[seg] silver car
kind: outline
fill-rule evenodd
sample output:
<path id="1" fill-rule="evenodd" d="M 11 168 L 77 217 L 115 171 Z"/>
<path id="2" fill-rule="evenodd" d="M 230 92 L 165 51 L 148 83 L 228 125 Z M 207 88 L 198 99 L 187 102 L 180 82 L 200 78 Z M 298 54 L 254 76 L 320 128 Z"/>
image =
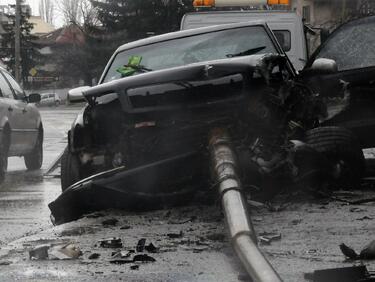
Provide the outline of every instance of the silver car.
<path id="1" fill-rule="evenodd" d="M 54 106 L 58 107 L 61 103 L 61 99 L 58 94 L 54 93 L 45 93 L 41 94 L 41 100 L 38 104 L 37 102 L 37 106 Z"/>
<path id="2" fill-rule="evenodd" d="M 24 91 L 11 75 L 5 70 L 0 67 L 0 182 L 4 180 L 5 173 L 7 169 L 8 157 L 17 156 L 23 156 L 27 169 L 32 170 L 41 169 L 43 158 L 43 127 L 40 114 L 34 104 L 40 101 L 40 94 L 31 94 L 27 96 Z"/>

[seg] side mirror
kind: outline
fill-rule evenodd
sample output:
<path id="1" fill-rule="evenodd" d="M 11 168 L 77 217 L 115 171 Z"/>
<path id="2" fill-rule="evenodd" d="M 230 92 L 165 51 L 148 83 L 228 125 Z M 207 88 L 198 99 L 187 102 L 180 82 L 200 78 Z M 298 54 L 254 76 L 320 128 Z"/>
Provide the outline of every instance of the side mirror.
<path id="1" fill-rule="evenodd" d="M 67 97 L 67 102 L 68 104 L 75 103 L 79 103 L 84 102 L 86 101 L 83 95 L 83 91 L 88 90 L 86 89 L 92 88 L 89 86 L 84 86 L 80 87 L 69 90 Z"/>
<path id="2" fill-rule="evenodd" d="M 337 73 L 338 71 L 338 67 L 336 61 L 329 59 L 324 58 L 320 58 L 315 60 L 309 69 L 311 72 L 319 74 L 330 74 Z"/>
<path id="3" fill-rule="evenodd" d="M 33 93 L 28 96 L 27 97 L 27 102 L 30 103 L 39 103 L 41 100 L 41 95 L 37 93 Z"/>

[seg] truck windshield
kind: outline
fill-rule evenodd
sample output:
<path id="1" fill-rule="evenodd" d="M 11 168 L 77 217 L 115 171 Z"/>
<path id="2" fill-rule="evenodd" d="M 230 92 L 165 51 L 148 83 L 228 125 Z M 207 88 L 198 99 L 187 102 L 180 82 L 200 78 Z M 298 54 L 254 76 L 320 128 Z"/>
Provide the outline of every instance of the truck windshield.
<path id="1" fill-rule="evenodd" d="M 238 56 L 245 56 L 254 54 L 277 53 L 276 49 L 271 39 L 265 29 L 261 26 L 251 26 L 218 31 L 184 37 L 156 43 L 127 50 L 118 53 L 114 59 L 102 82 L 108 82 L 126 76 L 154 70 L 158 70 L 185 65 L 193 63 L 222 59 Z M 133 58 L 137 58 L 138 65 L 133 70 L 133 72 L 122 72 L 118 70 L 120 68 L 129 66 L 129 62 Z"/>

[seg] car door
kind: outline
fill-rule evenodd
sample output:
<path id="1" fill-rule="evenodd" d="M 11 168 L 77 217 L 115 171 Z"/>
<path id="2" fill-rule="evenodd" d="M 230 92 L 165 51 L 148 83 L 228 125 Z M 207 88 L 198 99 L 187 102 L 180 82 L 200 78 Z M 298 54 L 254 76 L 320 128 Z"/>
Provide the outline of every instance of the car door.
<path id="1" fill-rule="evenodd" d="M 23 145 L 22 144 L 22 135 L 20 134 L 19 127 L 17 120 L 17 115 L 16 111 L 17 107 L 17 103 L 14 98 L 14 94 L 13 90 L 8 82 L 3 75 L 1 70 L 0 72 L 0 77 L 1 99 L 0 107 L 1 115 L 0 113 L 1 119 L 1 126 L 3 130 L 6 125 L 8 125 L 10 129 L 10 142 L 9 151 L 8 155 L 10 156 L 18 154 L 22 149 Z"/>
<path id="2" fill-rule="evenodd" d="M 28 104 L 26 96 L 24 91 L 11 75 L 8 72 L 4 71 L 2 73 L 5 77 L 9 83 L 13 90 L 14 100 L 13 117 L 15 125 L 15 129 L 20 140 L 19 144 L 20 148 L 20 154 L 22 155 L 31 151 L 35 146 L 38 135 L 38 120 L 39 116 L 35 114 L 35 110 L 32 105 Z"/>
<path id="3" fill-rule="evenodd" d="M 367 17 L 344 24 L 334 32 L 331 35 L 328 39 L 314 54 L 307 65 L 309 68 L 317 58 L 323 58 L 331 59 L 336 61 L 338 69 L 337 73 L 319 74 L 309 76 L 306 81 L 314 91 L 324 97 L 328 105 L 329 117 L 325 124 L 330 125 L 332 124 L 342 126 L 350 129 L 356 133 L 364 147 L 375 147 L 375 38 L 375 17 Z"/>

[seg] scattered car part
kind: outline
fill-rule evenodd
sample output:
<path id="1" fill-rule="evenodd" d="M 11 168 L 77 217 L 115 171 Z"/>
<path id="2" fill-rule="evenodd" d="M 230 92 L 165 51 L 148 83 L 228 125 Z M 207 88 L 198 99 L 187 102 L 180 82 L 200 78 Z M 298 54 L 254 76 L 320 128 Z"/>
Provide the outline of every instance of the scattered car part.
<path id="1" fill-rule="evenodd" d="M 116 208 L 132 210 L 148 210 L 170 205 L 174 206 L 186 201 L 193 196 L 197 188 L 196 183 L 204 183 L 202 175 L 207 175 L 207 168 L 201 161 L 201 155 L 195 152 L 190 152 L 146 165 L 131 169 L 119 168 L 107 171 L 83 180 L 71 186 L 53 202 L 49 204 L 52 214 L 52 219 L 55 224 L 60 224 L 77 219 L 83 215 L 94 211 L 112 208 Z M 169 175 L 174 175 L 173 179 Z"/>
<path id="2" fill-rule="evenodd" d="M 145 246 L 145 250 L 150 253 L 157 253 L 159 250 L 160 249 L 156 247 L 153 243 L 149 243 L 149 244 Z"/>
<path id="3" fill-rule="evenodd" d="M 98 253 L 94 253 L 92 254 L 87 258 L 90 260 L 94 260 L 99 258 L 100 256 L 100 254 Z"/>
<path id="4" fill-rule="evenodd" d="M 139 240 L 136 247 L 136 251 L 139 252 L 143 252 L 145 248 L 146 239 L 143 238 Z"/>
<path id="5" fill-rule="evenodd" d="M 122 246 L 122 240 L 119 238 L 117 238 L 113 237 L 115 238 L 111 238 L 100 240 L 99 242 L 101 247 L 106 248 L 121 248 Z"/>
<path id="6" fill-rule="evenodd" d="M 375 259 L 375 240 L 370 243 L 360 252 L 360 256 L 362 259 L 369 260 Z"/>
<path id="7" fill-rule="evenodd" d="M 50 249 L 51 245 L 47 244 L 43 245 L 40 245 L 35 247 L 31 250 L 29 252 L 29 258 L 32 260 L 44 260 L 48 259 L 48 250 Z"/>
<path id="8" fill-rule="evenodd" d="M 239 176 L 239 172 L 240 168 L 237 162 L 237 158 L 234 152 L 231 148 L 232 145 L 228 135 L 225 131 L 218 129 L 213 131 L 210 137 L 210 148 L 212 168 L 214 175 L 222 201 L 223 209 L 227 223 L 231 240 L 235 250 L 251 278 L 256 282 L 273 282 L 282 281 L 280 277 L 258 248 L 256 236 L 247 208 L 246 202 L 242 193 L 242 188 Z"/>
<path id="9" fill-rule="evenodd" d="M 375 240 L 371 242 L 360 252 L 359 256 L 355 251 L 355 250 L 351 248 L 344 244 L 341 244 L 339 247 L 343 254 L 350 259 L 355 260 L 371 260 L 375 259 Z"/>
<path id="10" fill-rule="evenodd" d="M 347 246 L 347 245 L 343 243 L 339 245 L 341 252 L 348 258 L 354 260 L 359 258 L 359 256 L 355 251 L 355 250 Z"/>
<path id="11" fill-rule="evenodd" d="M 51 247 L 49 251 L 49 255 L 50 259 L 65 260 L 77 259 L 78 258 L 82 255 L 80 248 L 73 244 L 69 244 L 65 245 L 59 245 Z"/>
<path id="12" fill-rule="evenodd" d="M 314 273 L 305 274 L 305 278 L 314 282 L 367 282 L 373 281 L 366 267 L 367 266 L 357 266 L 340 268 L 320 270 L 314 271 Z"/>
<path id="13" fill-rule="evenodd" d="M 138 254 L 140 255 L 135 255 L 133 259 L 133 262 L 155 262 L 156 260 L 156 259 L 146 254 Z"/>

